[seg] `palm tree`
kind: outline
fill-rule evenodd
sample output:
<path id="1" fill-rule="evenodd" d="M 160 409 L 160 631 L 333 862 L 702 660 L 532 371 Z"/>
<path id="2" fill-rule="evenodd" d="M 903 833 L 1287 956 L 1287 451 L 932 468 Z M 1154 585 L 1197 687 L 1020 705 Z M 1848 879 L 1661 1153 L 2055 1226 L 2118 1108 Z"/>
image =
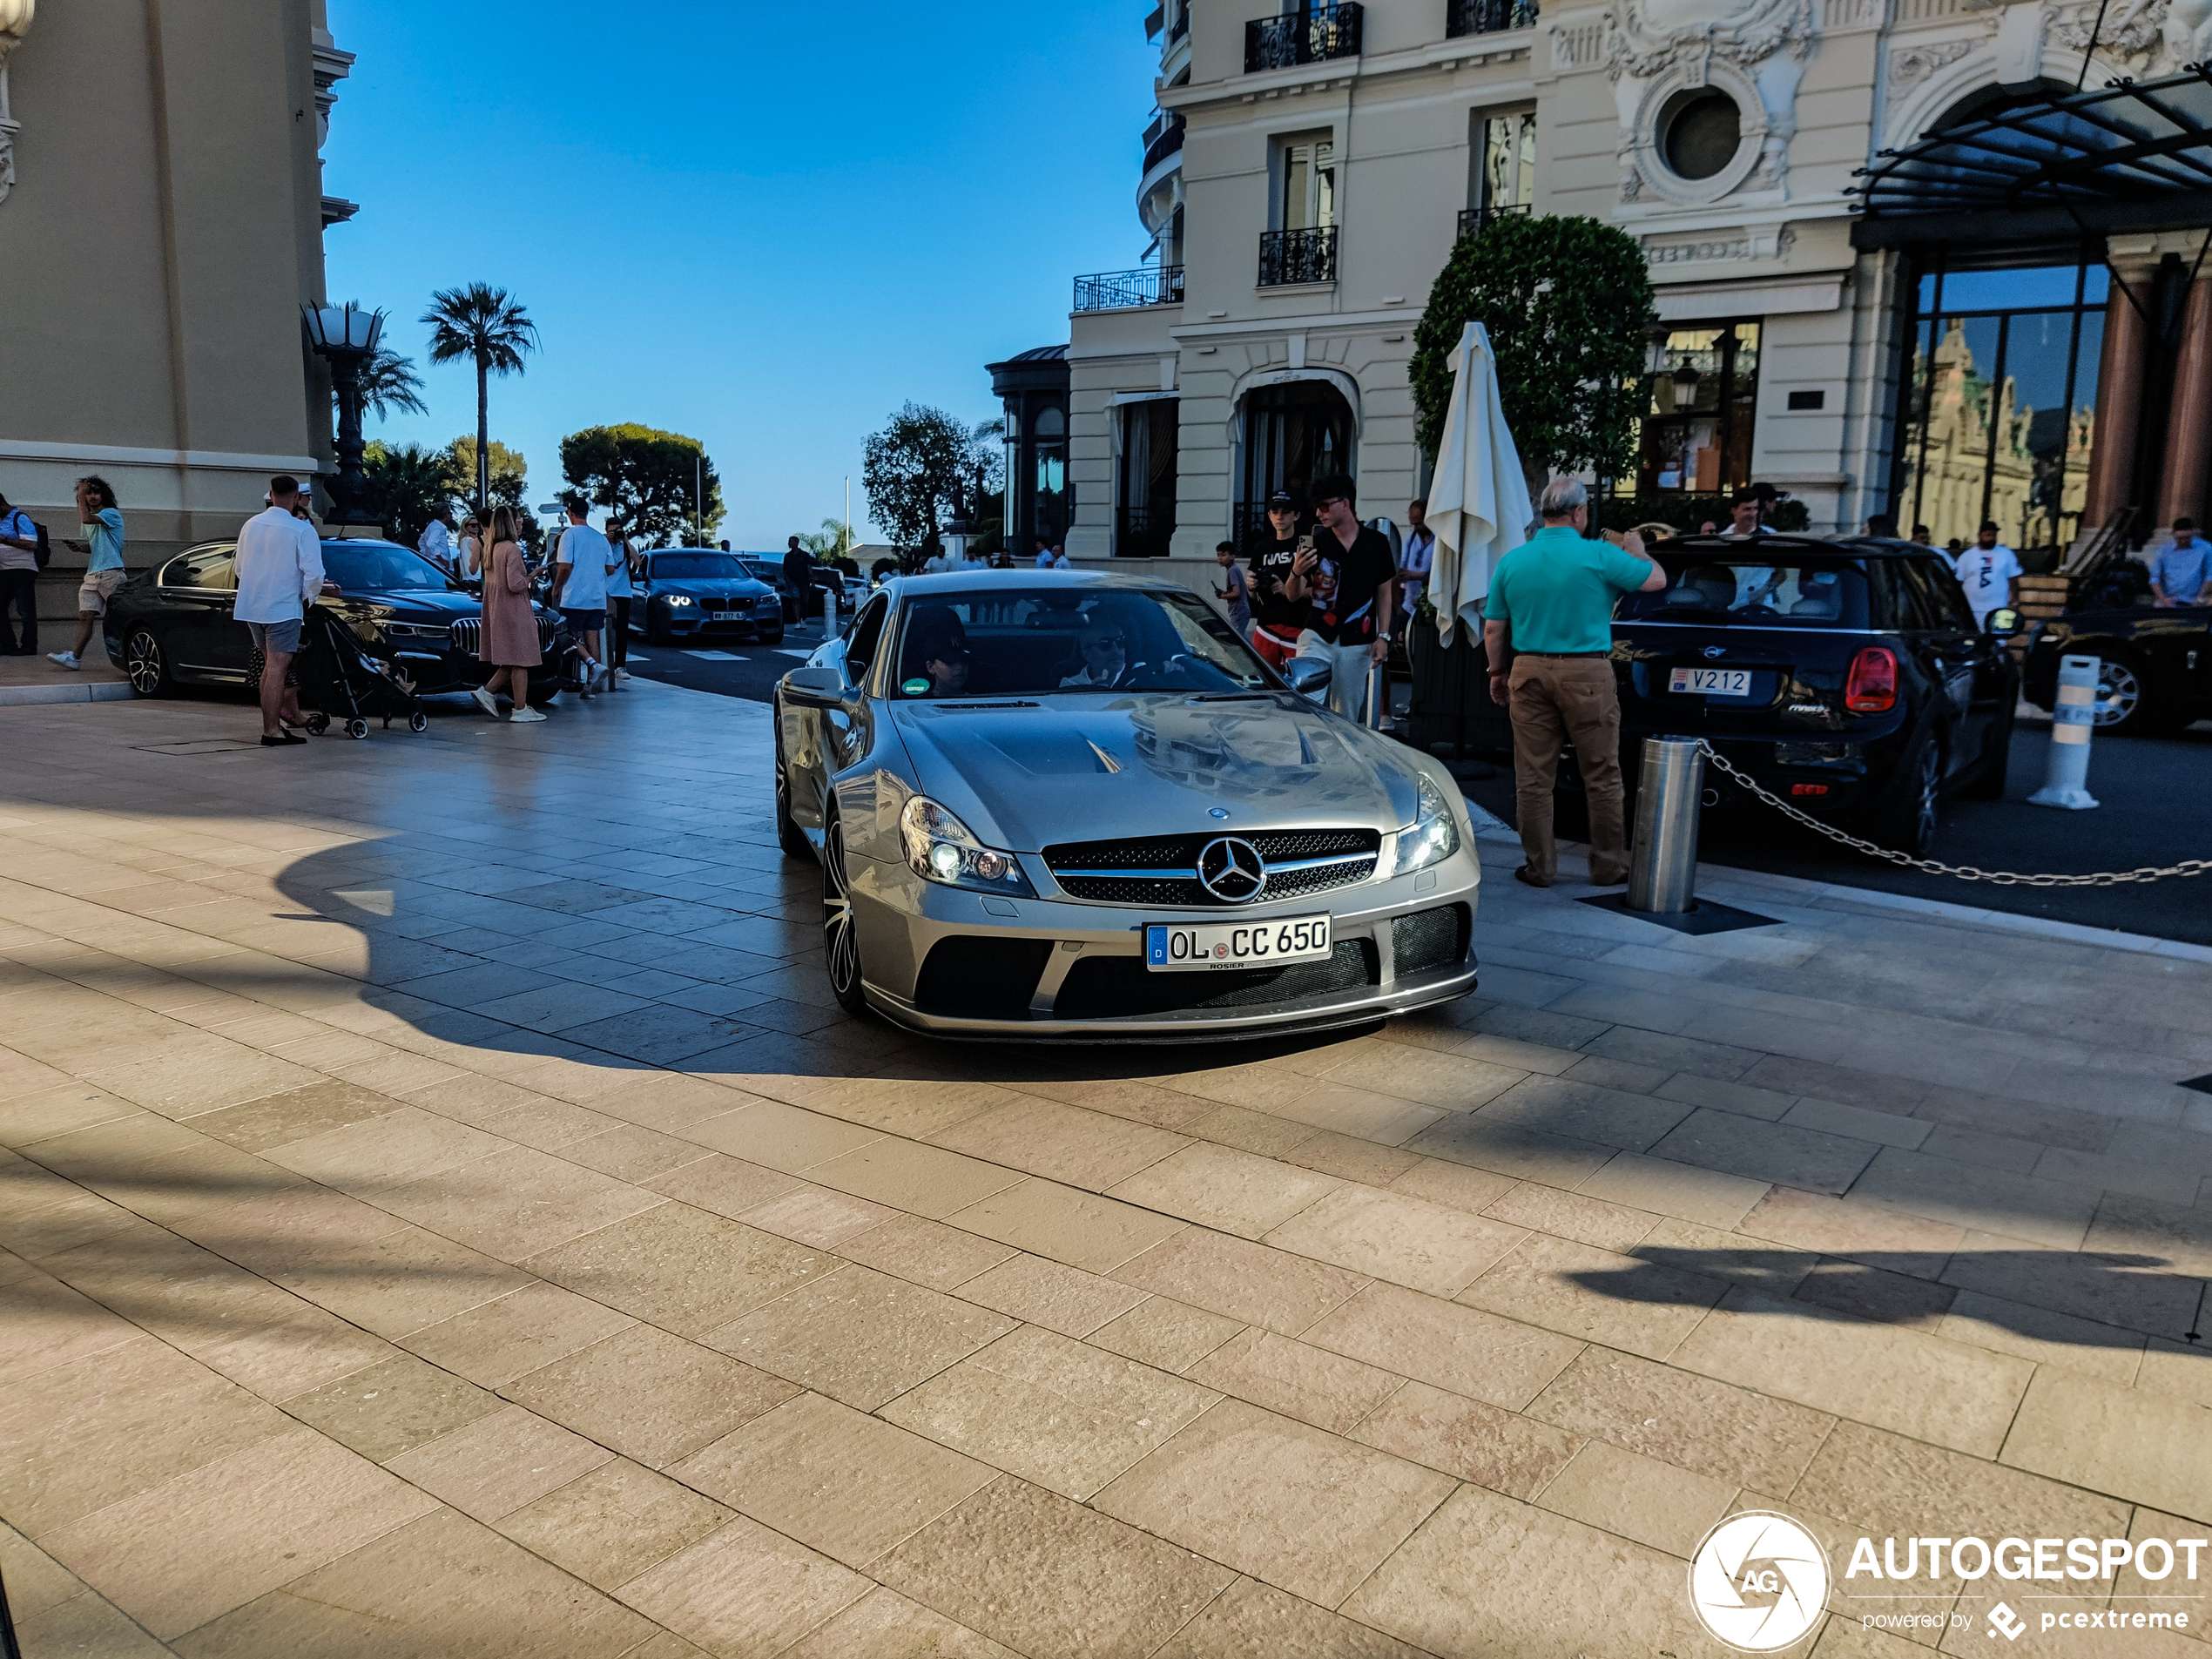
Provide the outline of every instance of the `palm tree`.
<path id="1" fill-rule="evenodd" d="M 368 482 L 369 502 L 378 518 L 411 546 L 440 506 L 447 505 L 463 480 L 455 475 L 448 453 L 414 444 L 388 446 L 380 441 L 367 445 L 363 466 Z"/>
<path id="2" fill-rule="evenodd" d="M 421 320 L 432 327 L 431 360 L 437 364 L 470 358 L 476 368 L 478 395 L 476 508 L 487 511 L 489 480 L 485 471 L 490 451 L 488 414 L 488 377 L 495 373 L 503 375 L 523 373 L 523 354 L 538 349 L 538 333 L 521 306 L 507 291 L 478 282 L 463 288 L 437 292 Z"/>
<path id="3" fill-rule="evenodd" d="M 409 359 L 381 344 L 361 369 L 361 390 L 364 408 L 382 421 L 394 410 L 422 415 L 428 412 L 421 395 L 422 385 Z"/>

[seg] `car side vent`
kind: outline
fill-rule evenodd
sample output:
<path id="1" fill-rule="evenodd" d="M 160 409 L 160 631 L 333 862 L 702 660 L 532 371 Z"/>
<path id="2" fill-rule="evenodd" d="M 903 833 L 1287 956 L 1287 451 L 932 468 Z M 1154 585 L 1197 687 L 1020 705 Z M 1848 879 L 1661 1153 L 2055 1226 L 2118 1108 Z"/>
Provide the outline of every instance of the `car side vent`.
<path id="1" fill-rule="evenodd" d="M 1392 924 L 1395 974 L 1400 977 L 1458 963 L 1465 958 L 1471 932 L 1471 918 L 1467 906 L 1453 904 L 1395 918 Z"/>

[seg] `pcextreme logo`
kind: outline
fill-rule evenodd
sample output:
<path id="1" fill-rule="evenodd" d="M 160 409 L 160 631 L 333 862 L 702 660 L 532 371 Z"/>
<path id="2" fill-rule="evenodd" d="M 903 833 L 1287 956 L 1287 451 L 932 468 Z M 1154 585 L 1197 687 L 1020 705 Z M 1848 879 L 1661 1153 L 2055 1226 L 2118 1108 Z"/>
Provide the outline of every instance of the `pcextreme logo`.
<path id="1" fill-rule="evenodd" d="M 1689 1585 L 1691 1605 L 1704 1629 L 1717 1641 L 1743 1652 L 1767 1653 L 1787 1648 L 1802 1639 L 1820 1618 L 1827 1599 L 1830 1570 L 1823 1548 L 1807 1529 L 1785 1515 L 1753 1510 L 1728 1516 L 1709 1533 L 1691 1559 Z"/>

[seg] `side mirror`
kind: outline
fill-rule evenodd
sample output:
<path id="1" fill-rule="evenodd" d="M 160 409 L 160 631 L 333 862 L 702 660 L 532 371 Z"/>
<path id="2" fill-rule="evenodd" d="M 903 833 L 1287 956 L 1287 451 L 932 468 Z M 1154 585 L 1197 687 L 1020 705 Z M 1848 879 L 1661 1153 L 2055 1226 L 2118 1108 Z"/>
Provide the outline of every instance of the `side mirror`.
<path id="1" fill-rule="evenodd" d="M 2012 607 L 2003 607 L 1989 611 L 1984 624 L 1984 631 L 1992 636 L 1999 637 L 2009 637 L 2016 635 L 2021 631 L 2022 619 L 2019 611 Z"/>
<path id="2" fill-rule="evenodd" d="M 835 668 L 825 666 L 803 666 L 789 672 L 780 684 L 786 702 L 806 707 L 829 707 L 840 704 L 848 689 L 843 675 Z"/>
<path id="3" fill-rule="evenodd" d="M 1325 660 L 1315 658 L 1293 658 L 1284 665 L 1283 675 L 1293 691 L 1311 699 L 1315 699 L 1329 687 L 1332 676 L 1332 665 Z"/>

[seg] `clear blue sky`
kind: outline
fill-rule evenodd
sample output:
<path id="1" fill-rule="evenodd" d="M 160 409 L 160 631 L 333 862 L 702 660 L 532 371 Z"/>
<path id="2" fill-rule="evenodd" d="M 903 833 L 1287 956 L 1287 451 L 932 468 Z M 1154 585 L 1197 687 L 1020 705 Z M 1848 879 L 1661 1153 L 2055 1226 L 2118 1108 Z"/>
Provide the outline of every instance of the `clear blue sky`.
<path id="1" fill-rule="evenodd" d="M 324 187 L 362 206 L 357 219 L 327 233 L 329 293 L 390 311 L 388 339 L 417 361 L 431 415 L 369 423 L 369 436 L 441 444 L 475 428 L 473 369 L 429 365 L 421 315 L 433 291 L 479 280 L 512 289 L 539 326 L 543 348 L 523 377 L 491 381 L 491 434 L 528 456 L 533 502 L 559 488 L 558 439 L 584 426 L 632 421 L 702 437 L 721 473 L 732 544 L 768 549 L 842 512 L 842 478 L 852 475 L 855 521 L 866 518 L 860 476 L 864 438 L 905 400 L 939 405 L 973 422 L 997 415 L 983 364 L 1066 337 L 1071 277 L 1136 265 L 1145 239 L 1133 206 L 1157 57 L 1143 37 L 1143 0 L 916 6 L 644 0 L 613 6 L 573 0 L 329 0 L 333 34 L 359 61 L 338 91 Z"/>

